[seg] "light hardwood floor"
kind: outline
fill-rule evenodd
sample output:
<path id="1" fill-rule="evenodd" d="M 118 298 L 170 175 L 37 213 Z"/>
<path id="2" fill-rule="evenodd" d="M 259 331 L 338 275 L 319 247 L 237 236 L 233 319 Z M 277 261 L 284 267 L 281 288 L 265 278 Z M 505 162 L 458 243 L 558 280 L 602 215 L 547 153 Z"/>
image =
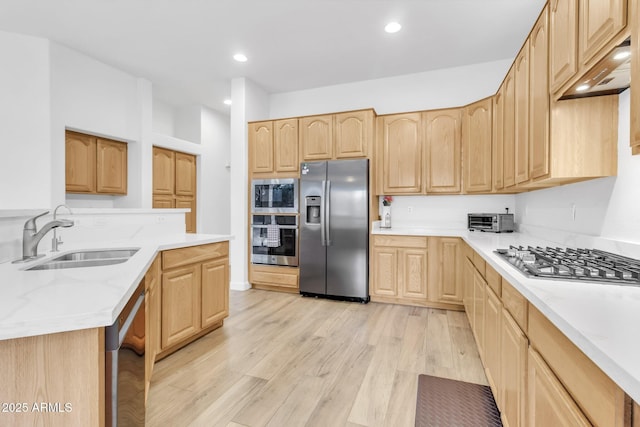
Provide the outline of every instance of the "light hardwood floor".
<path id="1" fill-rule="evenodd" d="M 378 303 L 360 304 L 302 297 L 298 295 L 256 290 L 243 292 L 230 291 L 230 316 L 222 327 L 156 364 L 148 401 L 147 426 L 219 426 L 224 427 L 293 426 L 413 426 L 418 374 L 422 373 L 482 384 L 487 383 L 465 313 Z"/>

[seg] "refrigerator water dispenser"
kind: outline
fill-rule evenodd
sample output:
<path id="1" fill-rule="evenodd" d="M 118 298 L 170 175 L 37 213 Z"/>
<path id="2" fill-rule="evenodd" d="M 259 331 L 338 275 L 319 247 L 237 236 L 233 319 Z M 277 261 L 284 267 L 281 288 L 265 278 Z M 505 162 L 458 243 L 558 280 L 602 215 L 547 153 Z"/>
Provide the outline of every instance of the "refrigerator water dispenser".
<path id="1" fill-rule="evenodd" d="M 306 220 L 306 224 L 320 224 L 321 220 L 320 210 L 321 206 L 321 196 L 305 196 Z"/>

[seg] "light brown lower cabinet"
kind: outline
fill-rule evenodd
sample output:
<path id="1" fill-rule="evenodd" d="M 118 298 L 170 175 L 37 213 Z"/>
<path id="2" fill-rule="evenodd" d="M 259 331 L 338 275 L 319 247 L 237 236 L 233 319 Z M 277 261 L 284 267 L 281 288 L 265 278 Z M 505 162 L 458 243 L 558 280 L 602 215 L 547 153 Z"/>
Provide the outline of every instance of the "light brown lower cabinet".
<path id="1" fill-rule="evenodd" d="M 480 356 L 482 357 L 484 353 L 484 344 L 485 322 L 484 324 L 485 304 L 486 282 L 478 270 L 474 270 L 473 283 L 474 296 L 473 298 L 474 310 L 473 308 L 474 320 L 473 322 L 474 326 L 473 332 L 475 336 Z"/>
<path id="2" fill-rule="evenodd" d="M 457 304 L 463 304 L 463 263 L 462 242 L 460 238 L 454 237 L 429 237 L 428 242 L 429 269 L 428 276 L 428 287 L 429 299 L 437 302 Z"/>
<path id="3" fill-rule="evenodd" d="M 485 370 L 488 382 L 496 394 L 495 399 L 498 403 L 501 397 L 500 393 L 501 377 L 501 360 L 500 349 L 501 347 L 502 305 L 499 298 L 491 288 L 487 287 L 486 291 L 484 327 L 484 340 Z"/>
<path id="4" fill-rule="evenodd" d="M 501 410 L 503 423 L 509 426 L 525 426 L 525 399 L 526 395 L 527 355 L 528 342 L 527 337 L 522 331 L 507 310 L 502 307 L 500 346 L 500 378 L 499 405 Z"/>
<path id="5" fill-rule="evenodd" d="M 228 315 L 228 292 L 229 282 L 228 241 L 212 244 L 162 251 L 161 299 L 161 350 L 158 357 L 163 357 L 201 336 L 222 325 L 223 321 Z"/>
<path id="6" fill-rule="evenodd" d="M 579 408 L 543 360 L 539 353 L 529 347 L 528 356 L 527 421 L 529 426 L 587 426 L 591 425 Z"/>
<path id="7" fill-rule="evenodd" d="M 252 264 L 249 267 L 249 280 L 253 288 L 269 290 L 274 290 L 292 293 L 299 293 L 299 267 L 291 267 L 270 265 Z"/>
<path id="8" fill-rule="evenodd" d="M 147 398 L 156 357 L 161 349 L 161 292 L 160 288 L 161 268 L 161 258 L 158 254 L 144 276 L 145 288 L 145 333 L 146 337 L 145 342 L 145 402 Z"/>

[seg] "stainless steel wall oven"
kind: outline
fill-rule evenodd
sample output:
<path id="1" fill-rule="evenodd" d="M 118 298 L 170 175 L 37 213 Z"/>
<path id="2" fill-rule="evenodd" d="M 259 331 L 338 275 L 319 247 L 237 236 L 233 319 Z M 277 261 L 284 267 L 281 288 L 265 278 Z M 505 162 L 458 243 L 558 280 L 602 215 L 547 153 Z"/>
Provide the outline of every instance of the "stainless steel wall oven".
<path id="1" fill-rule="evenodd" d="M 258 215 L 254 214 L 252 217 L 252 245 L 251 262 L 255 264 L 264 264 L 288 266 L 298 266 L 298 217 L 294 215 Z"/>

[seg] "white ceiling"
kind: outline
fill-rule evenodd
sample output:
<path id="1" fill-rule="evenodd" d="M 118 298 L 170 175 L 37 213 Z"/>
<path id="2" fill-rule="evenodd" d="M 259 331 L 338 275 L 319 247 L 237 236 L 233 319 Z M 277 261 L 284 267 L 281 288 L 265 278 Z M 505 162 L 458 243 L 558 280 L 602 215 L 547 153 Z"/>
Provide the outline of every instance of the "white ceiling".
<path id="1" fill-rule="evenodd" d="M 0 30 L 41 36 L 74 49 L 134 75 L 148 79 L 154 84 L 154 94 L 174 105 L 199 103 L 223 112 L 227 109 L 221 102 L 230 95 L 231 78 L 247 77 L 271 93 L 276 93 L 419 72 L 515 57 L 545 2 L 541 0 L 0 0 Z M 404 26 L 398 34 L 387 34 L 382 29 L 389 20 L 396 20 Z M 244 64 L 234 62 L 231 56 L 241 50 L 250 60 Z"/>

